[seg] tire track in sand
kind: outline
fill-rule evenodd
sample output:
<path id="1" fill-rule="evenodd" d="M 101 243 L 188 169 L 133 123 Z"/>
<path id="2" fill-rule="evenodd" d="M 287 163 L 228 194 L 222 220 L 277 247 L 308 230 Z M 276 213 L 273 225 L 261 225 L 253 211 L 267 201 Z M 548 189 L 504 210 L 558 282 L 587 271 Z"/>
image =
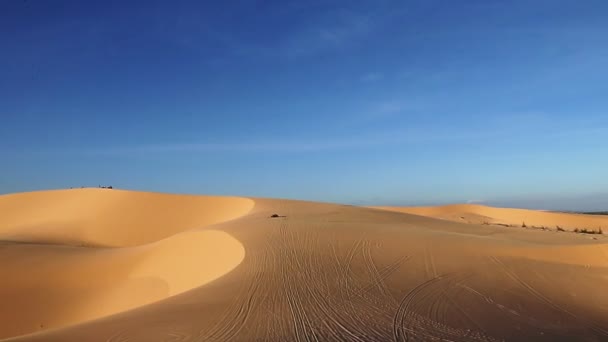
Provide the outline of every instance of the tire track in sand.
<path id="1" fill-rule="evenodd" d="M 319 341 L 314 331 L 312 323 L 303 306 L 301 300 L 298 290 L 294 285 L 300 281 L 301 273 L 305 271 L 302 263 L 299 259 L 299 255 L 295 249 L 294 234 L 288 228 L 287 223 L 283 222 L 281 225 L 280 230 L 284 243 L 281 249 L 281 258 L 282 274 L 284 281 L 283 291 L 289 307 L 295 332 L 295 341 Z M 300 239 L 300 243 L 306 243 L 305 239 Z"/>
<path id="2" fill-rule="evenodd" d="M 379 269 L 373 257 L 371 241 L 367 240 L 363 243 L 362 250 L 363 263 L 367 277 L 366 285 L 361 287 L 357 292 L 358 297 L 362 305 L 363 310 L 359 312 L 369 312 L 370 316 L 365 318 L 364 320 L 369 330 L 378 341 L 386 341 L 390 335 L 390 327 L 392 320 L 392 314 L 398 306 L 398 302 L 391 293 L 390 289 L 385 280 L 397 271 L 403 263 L 409 259 L 409 256 L 401 256 L 394 261 L 383 268 Z"/>
<path id="3" fill-rule="evenodd" d="M 549 307 L 559 312 L 565 313 L 587 327 L 599 334 L 608 337 L 608 331 L 596 323 L 584 318 L 582 318 L 570 311 L 564 308 L 544 295 L 517 275 L 517 273 L 507 267 L 504 262 L 497 257 L 493 256 L 489 256 L 491 260 L 500 267 L 507 276 L 526 290 L 535 298 Z"/>
<path id="4" fill-rule="evenodd" d="M 408 337 L 405 333 L 404 328 L 405 318 L 408 312 L 410 306 L 416 296 L 427 287 L 442 279 L 438 277 L 426 281 L 418 285 L 408 292 L 402 299 L 394 315 L 393 326 L 393 340 L 396 342 L 403 341 L 407 341 Z"/>
<path id="5" fill-rule="evenodd" d="M 342 277 L 346 279 L 345 284 L 344 291 L 340 291 L 346 293 L 346 298 L 343 297 L 340 314 L 347 315 L 352 331 L 363 337 L 365 341 L 385 341 L 389 330 L 381 331 L 390 322 L 391 314 L 391 307 L 381 306 L 378 300 L 365 291 L 365 287 L 370 287 L 373 282 L 369 281 L 370 275 L 366 263 L 370 242 L 366 240 L 364 233 L 353 244 L 348 250 L 344 259 L 336 258 L 337 270 L 337 274 L 342 274 Z M 366 269 L 365 276 L 361 277 L 361 275 L 354 272 L 352 266 L 356 256 L 360 256 Z"/>
<path id="6" fill-rule="evenodd" d="M 324 272 L 315 272 L 312 270 L 320 270 L 327 261 L 323 259 L 317 254 L 307 253 L 304 259 L 304 265 L 306 281 L 310 284 L 304 288 L 308 294 L 309 302 L 312 313 L 317 318 L 316 323 L 323 326 L 327 329 L 327 333 L 322 335 L 323 340 L 341 340 L 348 336 L 348 338 L 363 342 L 359 337 L 352 327 L 348 328 L 348 322 L 343 319 L 340 312 L 330 303 L 333 288 L 330 286 L 331 280 L 330 275 L 336 275 L 336 273 Z M 322 246 L 318 237 L 314 232 L 313 226 L 308 226 L 302 234 L 308 235 L 307 240 L 316 243 L 315 249 Z"/>
<path id="7" fill-rule="evenodd" d="M 248 270 L 245 280 L 238 294 L 220 318 L 209 330 L 200 332 L 198 337 L 205 340 L 228 341 L 237 336 L 249 319 L 252 310 L 256 302 L 256 297 L 263 279 L 263 274 L 262 270 L 267 263 L 267 258 L 266 251 L 249 251 L 247 254 L 251 263 L 246 269 Z"/>
<path id="8" fill-rule="evenodd" d="M 333 280 L 337 280 L 339 289 L 337 292 L 339 297 L 338 303 L 329 306 L 327 317 L 335 316 L 334 321 L 342 332 L 358 341 L 365 342 L 358 335 L 364 336 L 364 333 L 358 329 L 361 326 L 354 323 L 353 319 L 357 314 L 357 309 L 354 305 L 353 300 L 357 295 L 357 291 L 353 288 L 351 275 L 346 270 L 345 261 L 342 261 L 338 255 L 335 244 L 330 244 L 331 252 L 333 259 L 332 265 L 333 271 L 332 275 L 336 278 L 330 279 L 330 274 L 325 274 L 325 278 L 328 284 Z M 358 239 L 347 253 L 347 259 L 348 259 L 352 249 L 355 249 L 359 241 Z M 341 318 L 347 312 L 351 313 L 347 313 L 348 321 Z"/>
<path id="9" fill-rule="evenodd" d="M 365 286 L 362 290 L 363 293 L 368 292 L 372 289 L 377 288 L 382 297 L 390 303 L 399 304 L 392 295 L 388 286 L 385 281 L 388 277 L 395 273 L 401 266 L 405 262 L 409 260 L 411 256 L 401 256 L 381 270 L 379 270 L 373 258 L 370 241 L 365 241 L 362 251 L 363 251 L 364 263 L 371 280 L 371 284 Z"/>
<path id="10" fill-rule="evenodd" d="M 284 300 L 283 290 L 284 282 L 280 263 L 282 262 L 279 248 L 276 247 L 281 245 L 283 241 L 280 235 L 280 224 L 274 224 L 267 243 L 267 249 L 269 253 L 271 264 L 269 269 L 272 273 L 268 272 L 266 281 L 267 287 L 264 293 L 267 306 L 267 312 L 268 316 L 264 319 L 263 330 L 264 341 L 276 341 L 285 340 L 285 337 L 289 335 L 289 326 L 290 318 L 283 314 L 286 304 Z M 258 324 L 261 329 L 262 324 Z"/>
<path id="11" fill-rule="evenodd" d="M 424 251 L 425 268 L 427 275 L 430 278 L 437 278 L 438 276 L 437 270 L 435 264 L 434 256 L 430 248 L 430 242 L 427 242 L 425 246 Z"/>
<path id="12" fill-rule="evenodd" d="M 482 332 L 459 329 L 451 327 L 442 322 L 439 311 L 444 310 L 444 305 L 431 310 L 428 318 L 414 312 L 413 307 L 416 302 L 420 301 L 426 303 L 431 302 L 431 307 L 437 304 L 432 304 L 439 301 L 439 294 L 446 290 L 446 285 L 441 283 L 447 281 L 452 283 L 458 283 L 470 277 L 470 274 L 461 274 L 453 272 L 451 273 L 443 274 L 419 284 L 405 294 L 400 302 L 393 318 L 392 339 L 397 342 L 402 341 L 408 341 L 414 339 L 452 341 L 496 341 Z M 449 289 L 453 284 L 447 286 Z"/>

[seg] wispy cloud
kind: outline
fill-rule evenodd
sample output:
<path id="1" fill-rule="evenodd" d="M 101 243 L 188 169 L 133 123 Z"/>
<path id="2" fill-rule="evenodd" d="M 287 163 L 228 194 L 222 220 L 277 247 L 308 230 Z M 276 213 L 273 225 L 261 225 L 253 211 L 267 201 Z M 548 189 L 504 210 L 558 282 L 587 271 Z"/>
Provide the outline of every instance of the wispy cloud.
<path id="1" fill-rule="evenodd" d="M 520 114 L 504 115 L 499 117 L 480 119 L 483 125 L 471 125 L 455 130 L 448 124 L 442 123 L 436 118 L 421 122 L 410 122 L 406 125 L 396 125 L 390 120 L 375 126 L 374 131 L 354 126 L 339 137 L 327 139 L 312 137 L 298 139 L 284 139 L 260 141 L 246 141 L 235 139 L 231 142 L 180 142 L 148 143 L 107 146 L 85 146 L 68 148 L 60 147 L 34 147 L 17 150 L 5 147 L 0 148 L 0 154 L 42 154 L 46 155 L 63 154 L 121 156 L 179 153 L 315 153 L 343 151 L 355 151 L 387 147 L 429 144 L 448 144 L 467 142 L 483 143 L 492 146 L 499 146 L 505 143 L 522 143 L 529 147 L 542 143 L 575 139 L 579 141 L 606 135 L 608 131 L 608 123 L 604 120 L 570 122 L 561 120 L 551 120 L 551 116 L 537 113 Z M 408 108 L 403 102 L 387 102 L 376 105 L 376 115 L 393 115 L 404 112 Z M 537 138 L 540 131 L 543 139 L 522 140 L 521 137 Z"/>
<path id="2" fill-rule="evenodd" d="M 377 23 L 371 15 L 367 14 L 345 9 L 335 10 L 321 14 L 302 25 L 295 28 L 281 40 L 277 41 L 275 46 L 268 47 L 274 53 L 289 57 L 300 57 L 314 55 L 322 52 L 345 48 L 351 46 L 359 40 L 369 35 L 375 30 Z"/>
<path id="3" fill-rule="evenodd" d="M 383 28 L 399 20 L 403 20 L 403 15 L 407 12 L 407 8 L 403 6 L 397 1 L 390 0 L 388 1 L 366 2 L 359 3 L 347 2 L 344 7 L 327 9 L 322 11 L 317 11 L 315 15 L 309 16 L 303 24 L 296 27 L 288 34 L 274 47 L 277 52 L 289 56 L 305 56 L 332 50 L 340 49 L 354 46 L 368 38 L 378 34 Z M 377 80 L 385 76 L 376 72 L 371 78 Z"/>
<path id="4" fill-rule="evenodd" d="M 379 72 L 371 72 L 362 76 L 360 79 L 363 82 L 367 82 L 371 83 L 372 82 L 376 82 L 381 80 L 384 78 L 384 74 Z"/>
<path id="5" fill-rule="evenodd" d="M 229 27 L 218 28 L 212 27 L 196 31 L 200 33 L 194 36 L 186 31 L 183 36 L 187 37 L 188 48 L 197 48 L 198 37 L 218 43 L 231 53 L 237 56 L 251 58 L 301 58 L 339 50 L 354 46 L 373 34 L 386 23 L 387 19 L 391 14 L 388 10 L 382 9 L 378 10 L 368 6 L 364 8 L 347 7 L 318 10 L 312 12 L 304 6 L 291 6 L 286 4 L 287 9 L 283 11 L 276 9 L 266 14 L 271 18 L 275 16 L 283 16 L 288 15 L 298 19 L 298 12 L 306 12 L 306 20 L 299 21 L 295 20 L 288 25 L 284 26 L 280 32 L 266 36 L 262 39 L 252 38 L 241 32 L 235 32 Z M 182 34 L 178 39 L 183 40 Z"/>
<path id="6" fill-rule="evenodd" d="M 403 111 L 407 108 L 405 104 L 403 102 L 393 101 L 387 101 L 389 102 L 380 103 L 375 110 L 378 114 L 385 116 L 386 115 L 391 115 L 399 113 Z"/>
<path id="7" fill-rule="evenodd" d="M 386 100 L 371 104 L 362 109 L 361 111 L 355 114 L 354 122 L 365 123 L 372 121 L 385 120 L 406 113 L 406 112 L 415 110 L 418 106 L 410 104 L 403 100 Z"/>
<path id="8" fill-rule="evenodd" d="M 197 142 L 185 143 L 176 143 L 172 142 L 148 144 L 115 146 L 108 146 L 84 148 L 58 149 L 48 149 L 38 150 L 39 152 L 54 153 L 101 155 L 113 156 L 134 155 L 164 154 L 169 153 L 308 153 L 338 151 L 357 149 L 362 149 L 385 145 L 392 142 L 391 138 L 377 137 L 369 137 L 361 139 L 350 139 L 346 138 L 342 139 L 323 141 L 280 141 L 258 142 L 212 143 L 201 143 Z"/>

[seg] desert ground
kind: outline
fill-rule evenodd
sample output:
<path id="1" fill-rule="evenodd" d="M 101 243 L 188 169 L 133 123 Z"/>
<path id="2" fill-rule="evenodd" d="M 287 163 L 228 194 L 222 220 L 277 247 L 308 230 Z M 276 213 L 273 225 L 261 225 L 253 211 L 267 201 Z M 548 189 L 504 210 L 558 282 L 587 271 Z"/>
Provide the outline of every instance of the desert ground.
<path id="1" fill-rule="evenodd" d="M 103 189 L 74 189 L 0 195 L 0 341 L 459 341 L 608 341 L 608 240 L 604 234 L 579 234 L 573 229 L 608 230 L 608 217 L 467 205 L 418 208 L 370 208 L 290 200 L 176 195 Z"/>

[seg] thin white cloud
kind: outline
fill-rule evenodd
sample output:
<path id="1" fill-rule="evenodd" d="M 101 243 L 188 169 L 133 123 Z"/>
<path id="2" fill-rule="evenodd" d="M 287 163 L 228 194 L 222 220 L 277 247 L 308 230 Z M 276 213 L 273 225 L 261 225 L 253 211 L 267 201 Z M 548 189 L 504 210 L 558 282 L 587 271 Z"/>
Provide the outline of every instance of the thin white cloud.
<path id="1" fill-rule="evenodd" d="M 394 102 L 388 101 L 390 102 L 385 102 L 378 105 L 377 110 L 378 113 L 385 115 L 390 115 L 402 112 L 406 109 L 406 107 L 403 103 L 399 102 Z"/>
<path id="2" fill-rule="evenodd" d="M 349 46 L 374 31 L 376 24 L 369 15 L 343 9 L 326 13 L 310 20 L 307 24 L 295 29 L 282 40 L 277 43 L 277 46 L 271 46 L 273 52 L 289 57 L 296 57 L 307 56 L 330 50 L 340 49 Z"/>
<path id="3" fill-rule="evenodd" d="M 423 123 L 413 123 L 398 127 L 390 125 L 391 121 L 383 128 L 371 132 L 364 127 L 357 131 L 354 127 L 349 134 L 340 138 L 322 140 L 317 137 L 312 137 L 300 140 L 243 141 L 229 142 L 170 142 L 133 145 L 63 148 L 44 147 L 16 150 L 8 148 L 0 148 L 1 153 L 58 154 L 121 155 L 141 155 L 171 153 L 311 153 L 370 149 L 389 146 L 420 144 L 442 144 L 464 142 L 489 142 L 494 145 L 514 141 L 514 137 L 528 137 L 536 139 L 541 132 L 542 141 L 546 142 L 554 140 L 581 139 L 606 135 L 608 131 L 608 123 L 603 120 L 574 122 L 555 120 L 551 124 L 540 114 L 532 115 L 537 118 L 531 121 L 530 116 L 515 114 L 499 120 L 485 120 L 481 130 L 476 124 L 456 131 L 448 125 L 430 121 Z M 406 107 L 400 103 L 389 102 L 379 106 L 378 112 L 387 115 L 403 111 Z M 528 143 L 533 144 L 536 140 L 532 140 Z"/>
<path id="4" fill-rule="evenodd" d="M 212 152 L 230 153 L 306 153 L 367 148 L 371 147 L 384 145 L 391 142 L 389 139 L 379 138 L 369 138 L 365 139 L 349 139 L 326 141 L 300 141 L 248 142 L 226 143 L 174 143 L 170 142 L 166 143 L 133 145 L 129 146 L 100 147 L 96 148 L 80 149 L 74 149 L 65 152 L 85 153 L 95 155 L 138 155 L 172 153 L 214 153 Z"/>
<path id="5" fill-rule="evenodd" d="M 361 79 L 362 82 L 376 82 L 381 80 L 384 78 L 384 74 L 379 72 L 371 72 L 362 76 Z"/>
<path id="6" fill-rule="evenodd" d="M 291 17 L 296 18 L 289 23 L 281 26 L 281 30 L 273 34 L 256 37 L 245 31 L 236 29 L 226 21 L 226 25 L 211 25 L 204 14 L 193 11 L 182 10 L 177 21 L 172 25 L 159 27 L 159 35 L 172 40 L 180 46 L 204 54 L 207 59 L 205 47 L 212 45 L 222 50 L 228 56 L 232 55 L 241 58 L 298 58 L 312 56 L 329 51 L 334 51 L 354 46 L 366 38 L 374 35 L 383 27 L 396 19 L 403 10 L 387 3 L 348 3 L 338 9 L 336 4 L 329 3 L 323 4 L 291 3 L 287 2 L 264 10 L 265 16 L 269 19 Z M 236 13 L 234 17 L 230 16 L 230 20 L 239 20 L 240 15 L 245 23 L 250 12 Z M 306 20 L 297 20 L 301 15 L 306 11 Z"/>
<path id="7" fill-rule="evenodd" d="M 385 101 L 376 103 L 370 105 L 365 109 L 360 112 L 355 114 L 355 120 L 364 123 L 371 121 L 386 119 L 402 114 L 410 110 L 414 110 L 416 106 L 408 104 L 404 101 L 397 101 L 389 100 Z"/>
<path id="8" fill-rule="evenodd" d="M 285 26 L 281 35 L 276 35 L 264 41 L 253 41 L 249 39 L 240 39 L 237 33 L 228 34 L 224 32 L 221 38 L 227 48 L 237 55 L 250 58 L 260 57 L 265 58 L 298 58 L 312 56 L 327 52 L 336 51 L 354 46 L 376 33 L 394 17 L 396 11 L 380 6 L 371 5 L 359 6 L 354 5 L 348 8 L 336 8 L 325 10 L 319 10 L 312 14 L 309 14 L 307 20 L 300 23 L 294 22 L 292 26 Z M 297 7 L 294 11 L 301 10 Z M 227 34 L 231 39 L 226 39 Z"/>

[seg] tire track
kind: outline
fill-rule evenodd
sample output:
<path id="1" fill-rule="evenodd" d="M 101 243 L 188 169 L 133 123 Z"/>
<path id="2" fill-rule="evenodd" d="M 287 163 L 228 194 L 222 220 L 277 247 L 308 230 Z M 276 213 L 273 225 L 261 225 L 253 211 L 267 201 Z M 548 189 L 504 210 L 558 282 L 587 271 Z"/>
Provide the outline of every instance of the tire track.
<path id="1" fill-rule="evenodd" d="M 393 339 L 395 342 L 404 341 L 408 341 L 408 337 L 405 333 L 403 327 L 405 322 L 405 318 L 408 312 L 410 306 L 416 296 L 427 287 L 440 280 L 442 278 L 438 277 L 426 281 L 418 285 L 408 292 L 403 298 L 400 303 L 394 316 L 393 325 Z"/>
<path id="2" fill-rule="evenodd" d="M 225 323 L 225 329 L 219 332 L 215 339 L 222 341 L 229 341 L 238 335 L 247 322 L 255 302 L 258 291 L 262 282 L 262 274 L 261 269 L 266 263 L 265 253 L 262 253 L 262 257 L 256 260 L 257 262 L 252 265 L 253 271 L 255 275 L 253 279 L 250 281 L 250 285 L 247 291 L 243 302 L 239 307 L 235 316 L 230 320 Z"/>
<path id="3" fill-rule="evenodd" d="M 354 244 L 347 254 L 346 259 L 344 265 L 344 270 L 347 276 L 351 277 L 349 278 L 354 278 L 353 276 L 352 267 L 352 263 L 356 254 L 361 251 L 361 247 L 362 248 L 365 241 L 365 234 L 363 234 Z"/>
<path id="4" fill-rule="evenodd" d="M 281 224 L 281 230 L 283 234 L 284 242 L 285 259 L 282 264 L 284 267 L 285 285 L 285 293 L 292 315 L 294 326 L 296 329 L 296 341 L 318 341 L 312 322 L 306 311 L 306 306 L 302 304 L 301 292 L 295 285 L 307 285 L 305 279 L 307 272 L 312 271 L 305 266 L 300 258 L 306 253 L 297 253 L 296 248 L 296 237 L 293 228 L 289 230 L 286 223 Z M 303 251 L 310 250 L 310 237 L 303 233 L 299 240 Z"/>
<path id="5" fill-rule="evenodd" d="M 535 298 L 549 307 L 557 311 L 568 315 L 597 333 L 602 335 L 608 338 L 608 331 L 607 331 L 596 323 L 582 318 L 570 311 L 562 307 L 538 291 L 526 282 L 513 271 L 506 266 L 502 260 L 494 256 L 490 256 L 490 259 L 500 267 L 501 267 L 504 273 L 515 282 L 532 294 Z"/>
<path id="6" fill-rule="evenodd" d="M 438 274 L 436 268 L 433 254 L 431 250 L 430 249 L 429 244 L 428 242 L 425 246 L 424 251 L 425 265 L 425 269 L 426 273 L 429 278 L 437 278 Z"/>
<path id="7" fill-rule="evenodd" d="M 309 264 L 306 265 L 306 269 L 309 270 L 309 281 L 314 284 L 318 284 L 322 286 L 307 286 L 310 296 L 316 303 L 316 307 L 321 314 L 326 318 L 320 321 L 328 324 L 329 326 L 333 326 L 330 333 L 333 334 L 339 339 L 344 339 L 346 335 L 349 339 L 362 342 L 370 340 L 365 331 L 360 329 L 362 325 L 355 322 L 358 316 L 357 312 L 353 312 L 346 320 L 343 316 L 344 312 L 336 309 L 336 306 L 330 304 L 327 299 L 331 297 L 332 293 L 330 273 L 326 272 L 321 272 L 323 281 L 319 282 L 318 273 L 310 273 L 314 269 L 322 269 L 323 260 L 317 255 L 314 258 L 310 253 Z M 319 291 L 321 287 L 326 288 L 326 293 Z M 339 267 L 335 265 L 338 270 L 336 274 L 340 274 Z M 359 336 L 367 336 L 364 340 Z M 320 245 L 318 238 L 316 238 L 317 244 Z M 307 229 L 309 233 L 313 229 Z"/>
<path id="8" fill-rule="evenodd" d="M 497 342 L 499 341 L 490 336 L 480 323 L 473 318 L 462 306 L 458 304 L 454 298 L 461 298 L 461 296 L 457 294 L 451 296 L 446 296 L 446 298 L 459 313 L 463 316 L 477 329 L 472 331 L 467 328 L 466 333 L 467 337 L 480 341 L 490 341 Z M 467 279 L 466 278 L 459 281 L 454 284 L 454 288 L 461 289 L 461 292 L 465 291 L 469 292 L 468 289 L 472 290 L 474 294 L 480 295 L 485 298 L 482 294 L 466 285 L 464 285 Z"/>
<path id="9" fill-rule="evenodd" d="M 350 283 L 350 275 L 346 274 L 343 262 L 338 255 L 336 249 L 335 245 L 331 244 L 330 247 L 332 251 L 334 276 L 338 281 L 339 290 L 337 291 L 340 298 L 339 302 L 335 305 L 329 305 L 328 310 L 327 317 L 333 320 L 338 327 L 338 329 L 354 339 L 363 342 L 354 331 L 357 328 L 348 327 L 348 320 L 344 321 L 342 317 L 347 309 L 347 302 L 352 312 L 348 316 L 351 320 L 352 324 L 352 318 L 358 315 L 358 310 L 354 305 L 353 301 L 358 295 L 357 291 L 351 288 Z M 325 274 L 326 283 L 330 283 L 329 275 Z"/>
<path id="10" fill-rule="evenodd" d="M 281 294 L 283 292 L 282 283 L 282 275 L 280 261 L 275 246 L 280 246 L 279 225 L 275 224 L 266 243 L 266 248 L 268 255 L 268 265 L 263 296 L 260 296 L 260 301 L 265 304 L 265 313 L 263 321 L 256 324 L 258 331 L 254 336 L 264 336 L 263 340 L 270 341 L 275 341 L 284 340 L 288 333 L 286 318 L 282 311 L 284 303 Z"/>
<path id="11" fill-rule="evenodd" d="M 562 309 L 556 304 L 548 298 L 539 292 L 522 279 L 513 271 L 508 268 L 499 258 L 492 256 L 489 257 L 494 263 L 498 265 L 509 278 L 532 294 L 535 298 L 544 303 L 550 307 L 558 311 L 568 313 Z"/>
<path id="12" fill-rule="evenodd" d="M 392 320 L 392 314 L 397 308 L 399 303 L 393 296 L 385 280 L 387 278 L 399 269 L 403 262 L 408 260 L 409 256 L 403 256 L 398 258 L 393 262 L 379 270 L 372 254 L 372 243 L 366 239 L 362 247 L 363 262 L 369 280 L 366 286 L 361 287 L 357 292 L 358 297 L 360 298 L 364 307 L 369 308 L 364 312 L 370 312 L 372 316 L 363 320 L 379 341 L 386 341 L 390 335 L 390 327 Z"/>
<path id="13" fill-rule="evenodd" d="M 382 302 L 364 290 L 374 281 L 368 281 L 372 276 L 368 274 L 362 280 L 353 271 L 351 266 L 356 255 L 360 255 L 365 266 L 367 255 L 366 251 L 370 243 L 365 238 L 363 234 L 353 245 L 348 251 L 342 267 L 342 271 L 345 277 L 352 280 L 348 285 L 347 291 L 349 298 L 347 299 L 348 307 L 344 307 L 345 311 L 350 309 L 349 317 L 352 322 L 352 330 L 357 330 L 361 336 L 365 336 L 366 340 L 374 339 L 385 342 L 390 330 L 383 331 L 383 328 L 389 325 L 392 316 L 390 307 L 382 307 Z M 368 269 L 365 273 L 370 273 Z"/>
<path id="14" fill-rule="evenodd" d="M 549 325 L 545 322 L 538 321 L 538 320 L 532 317 L 524 317 L 511 307 L 498 303 L 489 296 L 482 293 L 465 284 L 460 284 L 456 286 L 458 286 L 464 290 L 480 298 L 488 304 L 490 304 L 501 312 L 507 315 L 517 322 L 525 325 L 535 329 L 539 328 L 546 329 L 556 329 L 560 326 Z M 480 326 L 480 330 L 484 331 L 483 330 Z"/>
<path id="15" fill-rule="evenodd" d="M 427 318 L 420 315 L 413 311 L 413 305 L 419 301 L 426 302 L 430 301 L 438 302 L 437 292 L 445 288 L 443 285 L 439 290 L 432 288 L 445 281 L 456 282 L 462 281 L 472 276 L 468 274 L 448 273 L 426 281 L 418 285 L 409 291 L 401 300 L 393 318 L 392 337 L 393 341 L 408 341 L 415 338 L 422 338 L 426 340 L 460 341 L 464 340 L 471 341 L 492 341 L 490 337 L 484 336 L 478 333 L 450 327 L 442 322 L 438 313 L 440 309 L 432 309 L 430 313 L 431 317 Z M 431 290 L 431 293 L 424 294 L 426 290 Z M 429 297 L 434 299 L 423 300 Z M 409 326 L 405 324 L 409 322 Z"/>
<path id="16" fill-rule="evenodd" d="M 234 299 L 224 311 L 221 315 L 209 328 L 199 331 L 198 336 L 204 340 L 208 340 L 212 339 L 219 333 L 224 330 L 224 326 L 225 322 L 231 320 L 230 316 L 231 318 L 238 310 L 238 308 L 241 304 L 241 300 L 246 295 L 248 287 L 246 283 L 242 283 L 238 292 Z"/>
<path id="17" fill-rule="evenodd" d="M 227 341 L 237 336 L 249 319 L 251 311 L 255 304 L 257 294 L 262 282 L 263 268 L 267 263 L 265 250 L 260 251 L 250 251 L 245 254 L 250 256 L 248 260 L 252 263 L 248 268 L 247 274 L 241 290 L 229 307 L 218 321 L 206 332 L 199 333 L 199 337 L 205 340 L 214 340 Z"/>
<path id="18" fill-rule="evenodd" d="M 191 340 L 192 336 L 191 334 L 187 334 L 179 331 L 174 331 L 172 332 L 168 332 L 166 335 L 167 338 L 163 339 L 164 342 L 176 342 L 187 341 Z"/>
<path id="19" fill-rule="evenodd" d="M 391 294 L 385 281 L 385 279 L 396 271 L 401 265 L 404 259 L 407 259 L 407 256 L 398 258 L 397 261 L 389 265 L 383 274 L 379 271 L 375 262 L 374 261 L 371 250 L 371 244 L 369 241 L 365 241 L 362 251 L 363 251 L 363 260 L 372 282 L 373 283 L 363 288 L 363 292 L 369 292 L 369 288 L 377 288 L 382 297 L 392 302 L 396 303 L 396 301 Z"/>
<path id="20" fill-rule="evenodd" d="M 346 298 L 343 299 L 342 303 L 347 303 L 354 315 L 357 311 L 352 301 L 360 295 L 359 290 L 353 283 L 358 281 L 353 277 L 353 273 L 351 269 L 352 262 L 355 256 L 362 246 L 364 240 L 364 236 L 361 236 L 348 250 L 343 262 L 335 253 L 337 266 L 337 274 L 340 274 L 343 282 L 343 287 Z"/>
<path id="21" fill-rule="evenodd" d="M 118 330 L 111 335 L 106 339 L 106 342 L 128 342 L 131 340 L 126 336 L 127 334 L 127 330 L 123 328 Z"/>
<path id="22" fill-rule="evenodd" d="M 291 246 L 288 245 L 288 240 L 286 226 L 283 222 L 279 229 L 283 242 L 280 255 L 282 270 L 281 270 L 283 282 L 282 288 L 284 297 L 288 304 L 290 313 L 292 320 L 292 325 L 295 335 L 295 341 L 302 341 L 303 335 L 305 335 L 304 327 L 302 324 L 302 318 L 300 317 L 300 313 L 296 306 L 295 302 L 296 298 L 292 288 L 291 270 L 288 266 L 294 261 L 290 260 L 291 256 L 289 250 Z"/>
<path id="23" fill-rule="evenodd" d="M 425 317 L 427 317 L 432 327 L 433 326 L 438 325 L 435 331 L 434 335 L 438 336 L 445 335 L 445 333 L 440 327 L 441 324 L 446 321 L 446 313 L 447 309 L 446 307 L 447 301 L 444 300 L 444 296 L 447 289 L 451 288 L 451 278 L 445 278 L 446 284 L 441 283 L 441 286 L 429 286 L 417 296 L 416 301 L 412 303 L 412 311 L 416 311 L 420 314 L 422 312 L 422 308 L 417 311 L 415 305 L 418 303 L 423 303 L 424 308 L 427 311 Z M 439 285 L 439 282 L 435 283 Z"/>
<path id="24" fill-rule="evenodd" d="M 441 278 L 441 283 L 437 282 L 428 287 L 417 296 L 416 300 L 412 305 L 412 311 L 419 311 L 413 306 L 417 303 L 424 303 L 424 307 L 428 310 L 427 315 L 422 318 L 421 323 L 424 325 L 419 325 L 418 328 L 427 331 L 426 335 L 445 339 L 460 338 L 467 334 L 469 341 L 472 337 L 471 332 L 451 327 L 447 325 L 448 298 L 453 297 L 452 293 L 454 289 L 458 289 L 457 284 L 463 282 L 472 276 L 470 273 L 453 273 Z M 461 307 L 456 304 L 456 310 L 463 311 Z"/>
<path id="25" fill-rule="evenodd" d="M 495 304 L 494 300 L 490 297 L 486 295 L 485 295 L 478 291 L 468 286 L 463 284 L 461 284 L 457 285 L 464 289 L 471 293 L 472 293 L 480 297 L 486 302 L 490 304 Z"/>
<path id="26" fill-rule="evenodd" d="M 368 294 L 378 293 L 378 296 L 374 296 L 373 299 L 375 299 L 374 305 L 384 308 L 384 310 L 387 314 L 387 317 L 392 318 L 392 312 L 397 309 L 399 303 L 392 294 L 385 280 L 397 271 L 401 267 L 403 263 L 409 260 L 410 256 L 401 256 L 391 263 L 381 269 L 378 268 L 373 258 L 371 247 L 371 242 L 367 241 L 363 247 L 363 261 L 370 279 L 370 283 L 362 288 L 361 289 L 358 294 L 363 297 L 367 297 Z"/>
<path id="27" fill-rule="evenodd" d="M 307 286 L 306 289 L 311 300 L 311 307 L 317 310 L 316 314 L 319 319 L 321 324 L 325 326 L 328 330 L 329 336 L 333 339 L 341 339 L 345 334 L 358 341 L 364 341 L 359 339 L 356 333 L 347 327 L 347 323 L 343 321 L 340 315 L 327 300 L 331 295 L 331 289 L 329 285 L 330 281 L 328 272 L 321 272 L 321 274 L 314 274 L 310 271 L 314 269 L 321 269 L 322 260 L 317 256 L 315 258 L 312 254 L 308 254 L 305 267 L 308 275 L 307 281 L 320 286 Z M 319 245 L 319 240 L 312 237 L 312 229 L 307 229 L 309 236 L 309 241 L 315 241 Z M 320 275 L 322 276 L 321 282 L 317 277 Z M 325 318 L 319 317 L 319 312 Z M 326 289 L 324 294 L 322 289 Z"/>
<path id="28" fill-rule="evenodd" d="M 318 301 L 321 295 L 311 289 L 317 289 L 317 285 L 321 284 L 318 282 L 313 282 L 313 275 L 310 273 L 314 270 L 321 269 L 320 265 L 315 265 L 307 262 L 312 256 L 310 251 L 314 250 L 313 242 L 314 242 L 312 234 L 309 230 L 304 230 L 299 234 L 302 238 L 298 238 L 293 230 L 291 235 L 293 244 L 291 250 L 294 251 L 294 259 L 299 260 L 299 266 L 298 270 L 303 276 L 304 282 L 293 283 L 298 286 L 298 297 L 302 314 L 309 332 L 306 336 L 306 341 L 319 341 L 317 334 L 316 324 L 313 324 L 313 320 L 307 311 L 307 309 L 315 309 L 313 301 Z M 301 253 L 296 253 L 295 247 L 298 241 L 300 241 L 303 247 Z M 308 296 L 302 296 L 301 293 L 308 293 Z M 307 302 L 303 302 L 303 298 L 307 300 Z M 302 285 L 306 285 L 302 290 Z"/>
<path id="29" fill-rule="evenodd" d="M 362 314 L 379 310 L 361 298 L 356 296 L 360 281 L 352 278 L 356 275 L 347 265 L 352 262 L 365 242 L 363 236 L 347 249 L 346 258 L 340 258 L 335 244 L 321 244 L 319 238 L 314 236 L 315 226 L 306 226 L 302 234 L 309 234 L 307 240 L 316 242 L 315 248 L 326 248 L 329 259 L 320 257 L 321 254 L 309 254 L 305 261 L 304 269 L 308 271 L 306 281 L 312 285 L 304 287 L 311 304 L 309 307 L 316 309 L 311 313 L 318 318 L 317 323 L 327 328 L 328 335 L 324 335 L 324 339 L 339 340 L 350 340 L 363 342 L 372 341 L 385 341 L 387 336 L 377 329 L 373 323 L 378 314 L 362 318 Z M 328 267 L 331 272 L 314 272 L 311 270 L 317 270 Z M 340 298 L 336 303 L 331 303 L 330 298 Z"/>

